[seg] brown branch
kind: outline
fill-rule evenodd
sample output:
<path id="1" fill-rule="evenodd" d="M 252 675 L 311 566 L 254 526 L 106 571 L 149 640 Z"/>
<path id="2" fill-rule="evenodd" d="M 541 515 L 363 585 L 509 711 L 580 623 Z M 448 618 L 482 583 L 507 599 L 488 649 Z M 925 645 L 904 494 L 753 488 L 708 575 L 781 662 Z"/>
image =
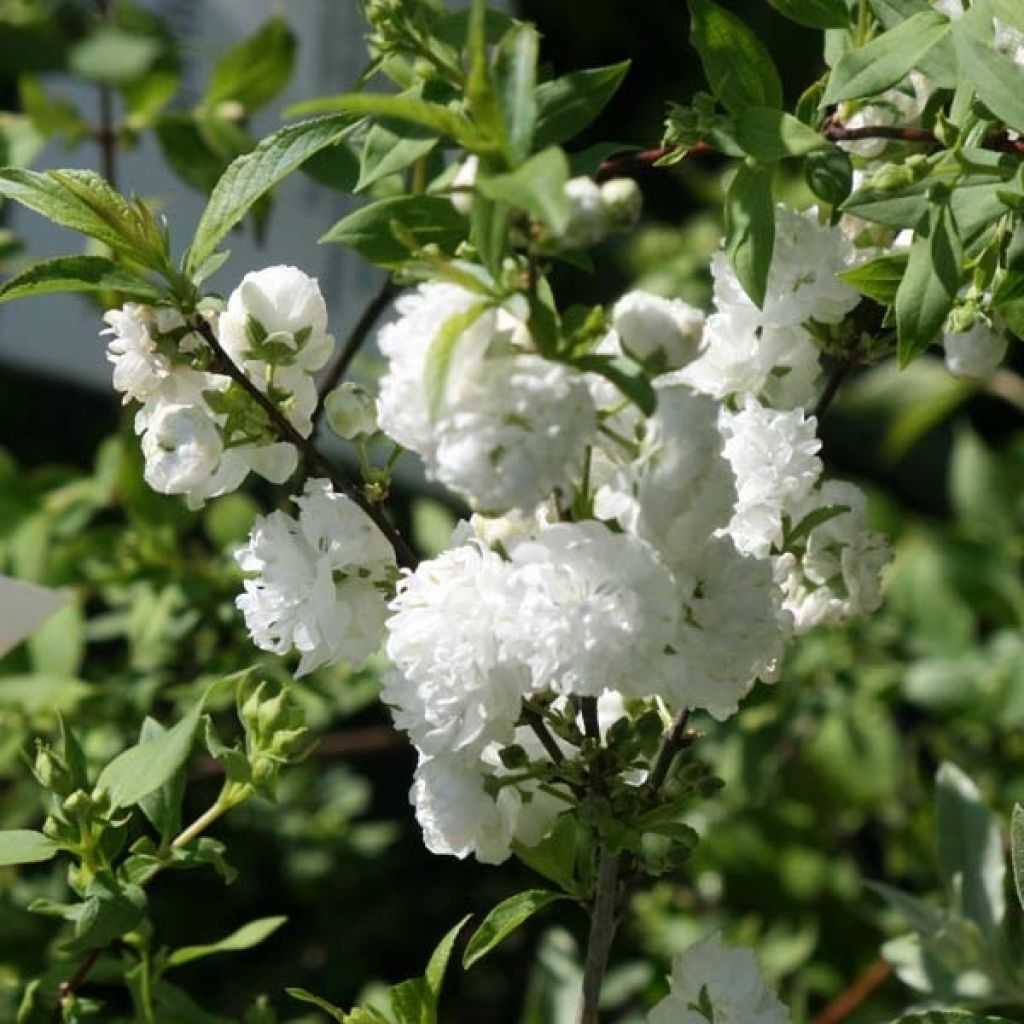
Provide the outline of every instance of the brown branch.
<path id="1" fill-rule="evenodd" d="M 559 765 L 564 759 L 563 752 L 547 727 L 539 711 L 528 702 L 524 701 L 521 714 L 523 719 L 535 734 L 554 764 Z"/>
<path id="2" fill-rule="evenodd" d="M 321 384 L 318 404 L 313 416 L 314 430 L 323 413 L 326 396 L 341 382 L 359 351 L 365 343 L 373 327 L 392 301 L 399 289 L 388 274 L 375 296 L 370 301 L 352 329 L 335 362 L 325 376 Z"/>
<path id="3" fill-rule="evenodd" d="M 813 1020 L 812 1024 L 839 1024 L 857 1009 L 892 973 L 892 968 L 883 960 L 879 959 L 873 963 L 856 979 L 852 985 L 834 1000 Z"/>
<path id="4" fill-rule="evenodd" d="M 601 163 L 595 175 L 596 180 L 601 181 L 620 176 L 630 176 L 651 169 L 662 159 L 679 151 L 682 147 L 672 145 L 641 151 L 631 152 L 610 157 Z M 714 148 L 705 143 L 699 142 L 687 148 L 686 156 L 701 156 L 715 152 Z"/>
<path id="5" fill-rule="evenodd" d="M 822 128 L 822 134 L 825 139 L 835 142 L 877 139 L 898 141 L 906 143 L 940 146 L 945 145 L 934 133 L 924 129 L 893 125 L 868 125 L 850 128 L 834 118 L 827 118 Z M 983 142 L 983 148 L 1015 155 L 1024 155 L 1024 140 L 1011 139 L 1006 132 L 991 136 Z"/>
<path id="6" fill-rule="evenodd" d="M 814 415 L 820 423 L 823 416 L 837 396 L 840 388 L 851 368 L 851 362 L 844 360 L 837 362 L 815 407 Z"/>
<path id="7" fill-rule="evenodd" d="M 310 439 L 303 437 L 288 419 L 225 352 L 210 325 L 202 316 L 195 316 L 193 326 L 214 352 L 219 364 L 218 368 L 240 386 L 243 390 L 262 410 L 280 437 L 294 445 L 310 466 L 328 478 L 336 490 L 346 495 L 360 507 L 378 527 L 392 546 L 400 563 L 413 569 L 418 561 L 416 554 L 401 535 L 388 520 L 379 507 L 367 499 L 360 489 L 341 477 L 336 469 L 315 447 Z"/>
<path id="8" fill-rule="evenodd" d="M 117 188 L 117 158 L 120 135 L 115 124 L 114 103 L 114 92 L 108 84 L 100 84 L 98 88 L 99 104 L 99 125 L 95 135 L 100 151 L 100 165 L 102 175 L 112 187 Z M 97 11 L 101 19 L 108 23 L 112 23 L 114 13 L 110 0 L 96 0 Z"/>
<path id="9" fill-rule="evenodd" d="M 60 1024 L 63 1017 L 64 1001 L 72 996 L 85 981 L 92 969 L 103 952 L 103 948 L 97 948 L 89 952 L 84 956 L 75 973 L 69 980 L 60 983 L 58 991 L 58 1001 L 51 1016 L 51 1024 Z"/>
<path id="10" fill-rule="evenodd" d="M 647 781 L 647 786 L 651 792 L 657 792 L 665 782 L 673 760 L 684 744 L 687 726 L 690 714 L 690 709 L 685 709 L 676 716 L 672 728 L 663 743 L 654 766 Z"/>

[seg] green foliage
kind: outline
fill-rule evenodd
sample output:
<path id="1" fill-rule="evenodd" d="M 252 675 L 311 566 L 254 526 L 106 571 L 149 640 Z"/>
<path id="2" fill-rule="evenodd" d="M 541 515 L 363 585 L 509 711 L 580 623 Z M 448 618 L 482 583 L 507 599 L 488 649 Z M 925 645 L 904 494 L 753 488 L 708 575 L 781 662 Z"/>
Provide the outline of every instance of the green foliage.
<path id="1" fill-rule="evenodd" d="M 529 890 L 510 897 L 491 910 L 470 938 L 463 954 L 463 967 L 467 969 L 490 952 L 521 925 L 539 911 L 552 903 L 566 898 L 564 894 L 543 890 Z"/>
<path id="2" fill-rule="evenodd" d="M 725 217 L 729 260 L 743 288 L 758 307 L 763 306 L 774 246 L 774 204 L 772 190 L 774 171 L 772 165 L 744 162 L 737 170 L 728 190 L 725 208 Z"/>

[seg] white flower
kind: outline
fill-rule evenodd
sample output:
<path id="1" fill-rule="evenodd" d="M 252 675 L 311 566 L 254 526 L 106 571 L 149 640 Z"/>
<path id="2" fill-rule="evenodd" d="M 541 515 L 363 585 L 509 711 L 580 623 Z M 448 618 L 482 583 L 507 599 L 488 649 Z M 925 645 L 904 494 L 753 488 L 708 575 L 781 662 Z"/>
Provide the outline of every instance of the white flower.
<path id="1" fill-rule="evenodd" d="M 817 456 L 821 443 L 816 435 L 817 420 L 798 409 L 785 413 L 764 407 L 748 395 L 737 412 L 721 409 L 720 424 L 725 440 L 723 451 L 731 466 L 736 479 L 738 500 L 727 531 L 741 552 L 762 557 L 781 544 L 783 535 L 783 516 L 810 493 L 822 472 L 822 464 Z"/>
<path id="2" fill-rule="evenodd" d="M 881 571 L 891 556 L 884 537 L 868 529 L 866 523 L 866 498 L 856 486 L 842 481 L 826 481 L 821 488 L 793 511 L 792 520 L 795 527 L 808 515 L 825 508 L 845 506 L 847 510 L 815 527 L 800 544 L 801 550 L 783 554 L 776 559 L 776 579 L 784 594 L 783 608 L 792 614 L 796 633 L 803 633 L 818 625 L 835 625 L 851 617 L 870 614 L 881 604 Z"/>
<path id="3" fill-rule="evenodd" d="M 658 694 L 672 707 L 702 708 L 720 721 L 737 712 L 739 702 L 758 678 L 769 683 L 777 677 L 782 655 L 783 630 L 788 626 L 788 616 L 780 614 L 771 560 L 746 556 L 737 551 L 730 538 L 718 538 L 704 545 L 685 571 L 678 571 L 683 607 L 680 630 L 671 645 L 677 656 L 671 659 L 677 665 Z"/>
<path id="4" fill-rule="evenodd" d="M 376 401 L 369 391 L 357 383 L 345 382 L 333 390 L 326 396 L 324 407 L 327 420 L 332 430 L 341 437 L 350 440 L 371 435 L 377 431 L 377 420 Z"/>
<path id="5" fill-rule="evenodd" d="M 421 757 L 410 793 L 417 820 L 422 827 L 425 846 L 431 853 L 452 855 L 462 859 L 472 854 L 482 863 L 498 864 L 509 858 L 522 799 L 512 786 L 502 788 L 495 799 L 484 790 L 484 776 L 489 773 L 476 756 L 451 754 L 436 757 Z"/>
<path id="6" fill-rule="evenodd" d="M 704 325 L 704 314 L 699 310 L 678 299 L 672 300 L 638 290 L 627 293 L 616 304 L 612 312 L 612 325 L 621 344 L 621 348 L 641 361 L 655 360 L 664 371 L 677 369 L 694 360 L 700 343 Z"/>
<path id="7" fill-rule="evenodd" d="M 473 193 L 479 168 L 479 158 L 475 155 L 468 155 L 451 181 L 451 202 L 456 211 L 467 217 L 471 215 L 473 202 Z"/>
<path id="8" fill-rule="evenodd" d="M 852 245 L 839 228 L 819 223 L 816 207 L 800 213 L 779 203 L 775 217 L 775 242 L 763 309 L 758 311 L 740 284 L 724 252 L 716 253 L 712 261 L 715 304 L 720 312 L 738 307 L 755 310 L 761 324 L 770 327 L 795 327 L 811 319 L 824 323 L 838 323 L 861 299 L 856 290 L 838 278 L 836 274 L 848 268 L 855 255 Z"/>
<path id="9" fill-rule="evenodd" d="M 715 1024 L 788 1024 L 791 1016 L 762 977 L 754 953 L 748 948 L 730 949 L 724 946 L 718 933 L 714 933 L 694 945 L 673 961 L 671 993 L 652 1010 L 648 1017 L 649 1024 L 707 1024 L 711 1018 Z"/>
<path id="10" fill-rule="evenodd" d="M 845 127 L 851 129 L 874 126 L 912 125 L 920 119 L 935 88 L 934 83 L 924 75 L 916 71 L 910 73 L 905 84 L 887 90 L 843 119 Z M 874 159 L 882 154 L 889 142 L 884 139 L 865 139 L 853 141 L 842 141 L 837 144 L 849 152 L 866 159 Z"/>
<path id="11" fill-rule="evenodd" d="M 706 322 L 700 356 L 681 370 L 669 376 L 719 400 L 747 393 L 758 396 L 765 403 L 781 408 L 804 407 L 813 401 L 821 371 L 818 351 L 806 330 L 799 326 L 774 327 L 764 325 L 759 312 L 752 306 L 737 305 L 711 315 Z"/>
<path id="12" fill-rule="evenodd" d="M 378 403 L 379 428 L 402 446 L 418 453 L 428 461 L 433 459 L 436 446 L 435 427 L 430 414 L 424 377 L 427 358 L 432 344 L 444 327 L 455 317 L 465 315 L 485 301 L 483 296 L 454 284 L 431 282 L 399 297 L 395 305 L 400 318 L 381 327 L 377 337 L 378 346 L 388 361 L 388 371 L 381 379 Z M 448 393 L 457 392 L 463 371 L 478 362 L 495 336 L 497 316 L 493 310 L 479 315 L 462 333 L 455 346 L 447 377 Z"/>
<path id="13" fill-rule="evenodd" d="M 344 659 L 358 664 L 377 649 L 384 628 L 387 590 L 396 571 L 394 553 L 379 529 L 352 500 L 331 490 L 327 480 L 308 480 L 303 495 L 294 500 L 300 512 L 295 519 L 278 510 L 255 521 L 248 544 L 234 555 L 242 569 L 256 576 L 244 581 L 244 592 L 236 600 L 256 646 L 282 655 L 293 649 L 302 653 L 296 675 L 303 675 L 322 665 Z"/>
<path id="14" fill-rule="evenodd" d="M 107 347 L 107 358 L 113 365 L 113 387 L 123 393 L 125 403 L 132 399 L 143 402 L 157 395 L 171 371 L 171 363 L 167 355 L 161 353 L 151 334 L 152 310 L 148 307 L 134 303 L 127 303 L 120 309 L 107 310 L 102 319 L 109 326 L 100 334 L 113 336 Z"/>
<path id="15" fill-rule="evenodd" d="M 217 470 L 223 450 L 223 444 L 216 425 L 205 406 L 198 404 L 159 403 L 154 407 L 141 443 L 145 464 L 144 477 L 149 486 L 162 494 L 188 494 L 207 482 Z"/>
<path id="16" fill-rule="evenodd" d="M 293 266 L 273 266 L 246 275 L 229 298 L 226 310 L 220 315 L 217 329 L 220 343 L 228 355 L 250 378 L 261 391 L 283 392 L 288 396 L 282 403 L 282 409 L 299 432 L 308 437 L 318 396 L 311 376 L 327 362 L 335 342 L 327 332 L 327 311 L 317 281 Z"/>
<path id="17" fill-rule="evenodd" d="M 529 679 L 527 671 L 507 656 L 501 637 L 518 611 L 510 592 L 510 568 L 507 562 L 476 540 L 423 562 L 400 582 L 397 595 L 391 603 L 386 650 L 397 670 L 385 677 L 382 698 L 392 707 L 395 726 L 408 732 L 416 746 L 428 756 L 453 751 L 479 751 L 490 742 L 510 743 Z"/>
<path id="18" fill-rule="evenodd" d="M 596 432 L 596 415 L 584 377 L 571 368 L 530 354 L 488 359 L 472 381 L 468 381 L 436 425 L 437 444 L 433 459 L 427 462 L 428 473 L 468 499 L 474 507 L 487 511 L 530 510 L 557 487 L 567 492 L 573 475 L 581 467 L 585 449 Z"/>
<path id="19" fill-rule="evenodd" d="M 942 342 L 945 354 L 945 362 L 948 369 L 955 376 L 976 380 L 986 380 L 997 370 L 1007 351 L 1007 336 L 979 319 L 966 332 L 945 334 Z"/>
<path id="20" fill-rule="evenodd" d="M 705 543 L 715 530 L 727 524 L 737 497 L 731 468 L 723 455 L 723 439 L 718 427 L 718 406 L 706 397 L 679 386 L 659 386 L 657 412 L 647 421 L 638 456 L 613 474 L 612 479 L 596 493 L 595 510 L 600 519 L 615 519 L 622 528 L 651 543 L 672 566 Z"/>
<path id="21" fill-rule="evenodd" d="M 509 625 L 508 648 L 513 657 L 530 667 L 534 690 L 598 697 L 606 690 L 619 690 L 632 695 L 646 695 L 656 689 L 654 677 L 665 670 L 665 649 L 676 633 L 678 612 L 674 578 L 645 543 L 629 535 L 614 533 L 598 522 L 587 521 L 573 524 L 559 523 L 540 531 L 535 538 L 516 543 L 510 550 L 514 585 L 519 589 L 517 613 Z"/>
<path id="22" fill-rule="evenodd" d="M 591 178 L 580 176 L 569 180 L 565 186 L 565 193 L 569 203 L 569 219 L 561 237 L 562 243 L 571 248 L 588 248 L 601 242 L 608 233 L 611 226 L 600 186 Z"/>

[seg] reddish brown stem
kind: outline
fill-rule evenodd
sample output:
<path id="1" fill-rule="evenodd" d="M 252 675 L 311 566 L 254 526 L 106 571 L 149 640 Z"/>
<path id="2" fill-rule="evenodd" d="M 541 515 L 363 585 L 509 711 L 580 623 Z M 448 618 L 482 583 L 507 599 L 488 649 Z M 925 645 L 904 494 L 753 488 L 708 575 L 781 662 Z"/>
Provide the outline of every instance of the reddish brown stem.
<path id="1" fill-rule="evenodd" d="M 855 980 L 853 984 L 828 1005 L 814 1020 L 812 1024 L 837 1024 L 846 1019 L 883 983 L 890 977 L 892 970 L 888 963 L 880 959 L 873 963 Z"/>
<path id="2" fill-rule="evenodd" d="M 679 146 L 663 146 L 657 148 L 618 155 L 609 158 L 601 163 L 595 176 L 599 182 L 615 177 L 634 175 L 655 166 L 660 160 L 679 151 Z M 712 153 L 714 149 L 705 143 L 699 142 L 687 148 L 687 156 L 700 156 Z"/>

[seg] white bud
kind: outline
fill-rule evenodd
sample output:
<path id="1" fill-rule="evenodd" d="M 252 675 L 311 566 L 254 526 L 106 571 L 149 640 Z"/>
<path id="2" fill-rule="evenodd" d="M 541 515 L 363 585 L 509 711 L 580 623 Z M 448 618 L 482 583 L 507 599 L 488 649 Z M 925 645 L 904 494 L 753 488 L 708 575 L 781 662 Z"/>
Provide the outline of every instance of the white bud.
<path id="1" fill-rule="evenodd" d="M 642 209 L 642 193 L 634 180 L 627 178 L 617 178 L 606 182 L 600 186 L 601 197 L 604 208 L 613 227 L 623 230 L 632 226 L 639 220 Z"/>
<path id="2" fill-rule="evenodd" d="M 452 180 L 451 185 L 452 189 L 451 202 L 456 211 L 463 215 L 468 217 L 471 213 L 473 198 L 472 191 L 475 185 L 479 164 L 478 156 L 472 155 L 465 160 Z"/>
<path id="3" fill-rule="evenodd" d="M 1007 347 L 1007 337 L 979 319 L 967 331 L 945 334 L 943 338 L 946 366 L 954 376 L 975 380 L 984 380 L 992 376 L 1004 357 Z"/>
<path id="4" fill-rule="evenodd" d="M 364 387 L 356 383 L 347 382 L 330 392 L 325 401 L 325 409 L 329 425 L 334 432 L 344 439 L 352 440 L 358 437 L 371 435 L 378 430 L 377 421 L 376 400 Z"/>
<path id="5" fill-rule="evenodd" d="M 610 225 L 600 186 L 589 177 L 576 177 L 566 183 L 565 192 L 570 204 L 570 211 L 568 223 L 562 235 L 562 240 L 569 248 L 585 248 L 598 244 L 608 233 Z"/>

